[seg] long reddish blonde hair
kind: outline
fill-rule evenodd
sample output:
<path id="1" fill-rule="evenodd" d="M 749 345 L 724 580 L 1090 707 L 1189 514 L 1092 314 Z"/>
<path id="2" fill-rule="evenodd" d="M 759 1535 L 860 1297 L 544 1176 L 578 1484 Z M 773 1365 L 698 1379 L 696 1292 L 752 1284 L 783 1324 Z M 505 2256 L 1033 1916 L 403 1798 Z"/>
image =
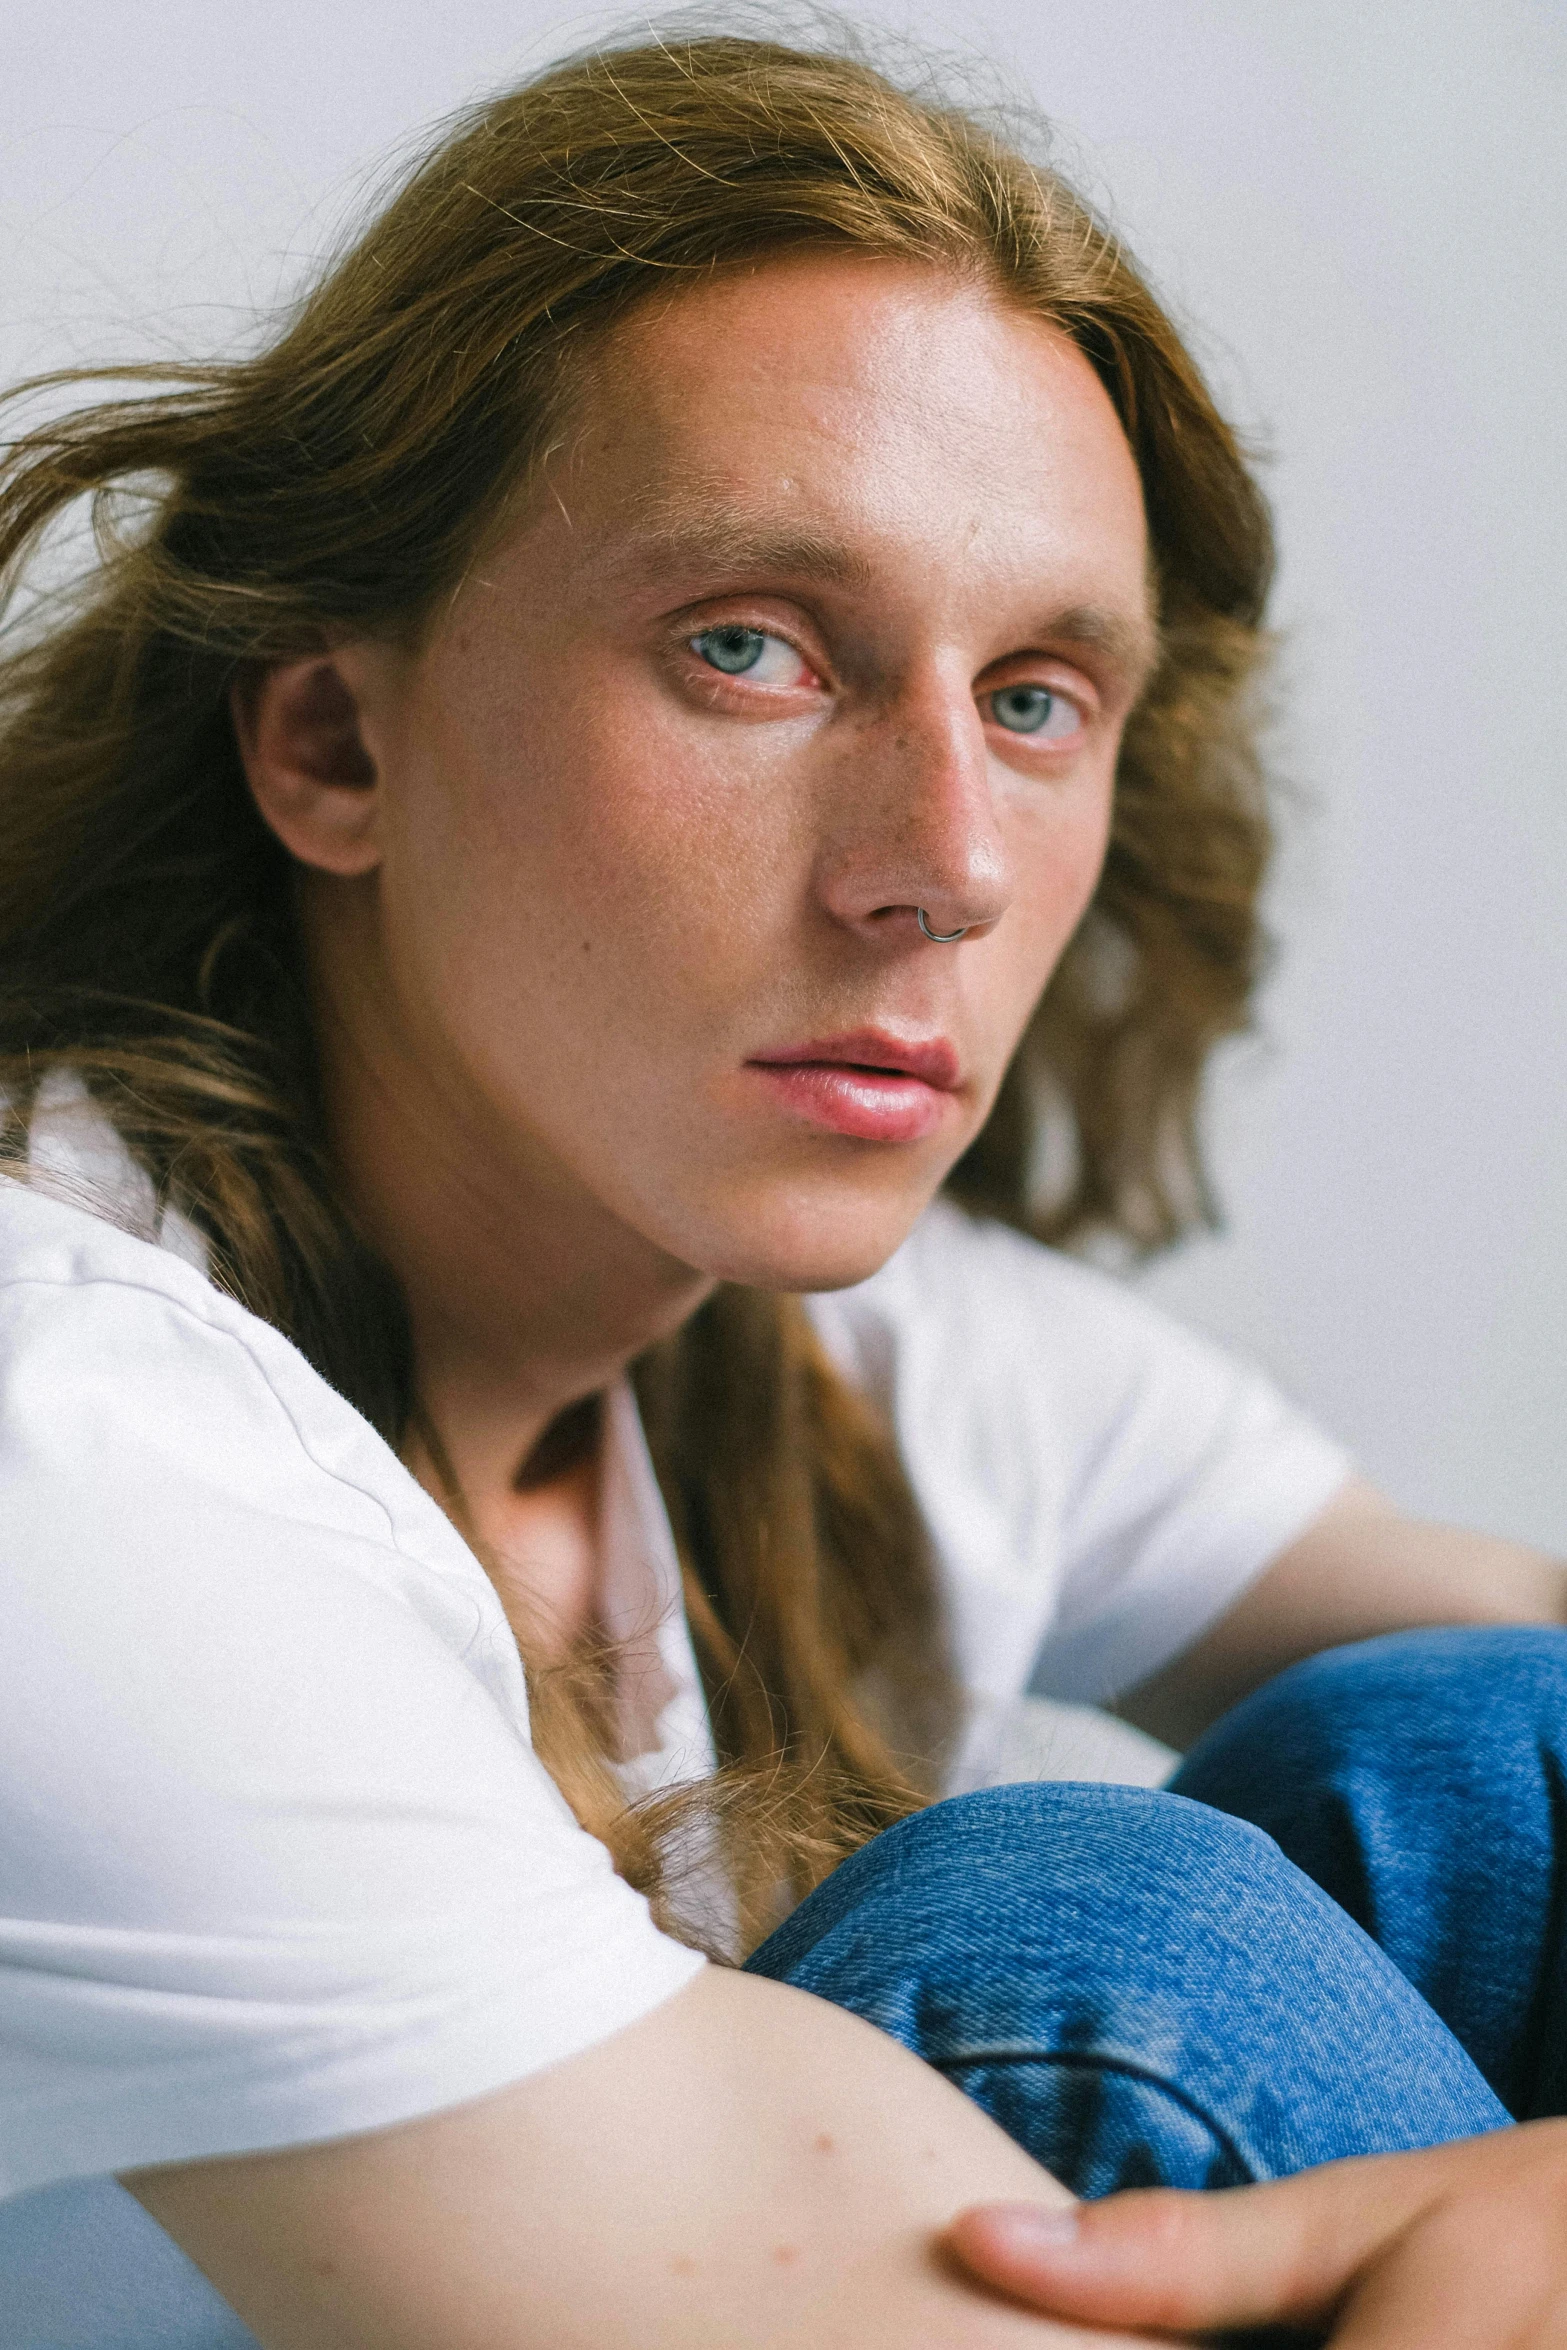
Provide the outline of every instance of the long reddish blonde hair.
<path id="1" fill-rule="evenodd" d="M 235 678 L 348 630 L 412 640 L 544 450 L 596 342 L 645 295 L 804 245 L 896 255 L 967 274 L 1071 336 L 1105 383 L 1142 472 L 1164 655 L 1124 739 L 1109 854 L 1094 902 L 1038 1009 L 988 1124 L 949 1182 L 959 1200 L 1060 1241 L 1105 1227 L 1147 1249 L 1208 1211 L 1193 1114 L 1206 1052 L 1247 1015 L 1267 832 L 1248 696 L 1271 560 L 1267 511 L 1189 356 L 1117 239 L 1055 173 L 961 111 L 904 90 L 861 59 L 735 36 L 644 41 L 565 62 L 461 119 L 264 350 L 226 365 L 141 368 L 137 389 L 56 415 L 10 443 L 0 474 L 0 564 L 14 584 L 56 520 L 91 500 L 98 558 L 70 595 L 35 607 L 0 663 L 0 1065 L 18 1154 L 33 1089 L 51 1067 L 78 1071 L 154 1181 L 207 1235 L 215 1279 L 281 1330 L 400 1448 L 417 1414 L 417 1373 L 398 1284 L 352 1225 L 326 1148 L 287 858 L 248 797 L 227 710 Z M 703 1799 L 723 1825 L 748 1939 L 855 1844 L 930 1795 L 954 1708 L 920 1518 L 885 1426 L 829 1369 L 797 1300 L 723 1288 L 634 1374 L 685 1565 L 688 1606 L 726 1772 Z M 656 1896 L 681 1801 L 626 1811 L 608 1763 L 604 1660 L 589 1653 L 532 1679 L 537 1743 L 583 1819 Z M 1042 1131 L 1058 1175 L 1039 1195 Z"/>

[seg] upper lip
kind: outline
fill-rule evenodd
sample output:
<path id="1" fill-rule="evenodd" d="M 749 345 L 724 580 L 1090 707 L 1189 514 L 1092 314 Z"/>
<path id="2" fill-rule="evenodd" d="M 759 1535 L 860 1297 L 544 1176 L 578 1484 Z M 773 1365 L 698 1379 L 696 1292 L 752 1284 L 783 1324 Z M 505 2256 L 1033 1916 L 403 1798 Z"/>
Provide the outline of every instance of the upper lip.
<path id="1" fill-rule="evenodd" d="M 960 1082 L 960 1065 L 956 1049 L 943 1037 L 916 1040 L 901 1039 L 879 1029 L 865 1028 L 765 1051 L 750 1056 L 754 1064 L 777 1066 L 823 1063 L 912 1076 L 939 1090 L 954 1090 Z"/>

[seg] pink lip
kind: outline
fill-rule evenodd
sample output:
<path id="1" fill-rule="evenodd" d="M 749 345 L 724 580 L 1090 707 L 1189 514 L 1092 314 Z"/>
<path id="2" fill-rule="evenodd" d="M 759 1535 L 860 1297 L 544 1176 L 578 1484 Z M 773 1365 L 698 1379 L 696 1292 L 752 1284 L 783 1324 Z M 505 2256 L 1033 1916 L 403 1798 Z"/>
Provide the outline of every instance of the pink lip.
<path id="1" fill-rule="evenodd" d="M 789 1111 L 809 1122 L 853 1138 L 887 1142 L 916 1141 L 933 1133 L 952 1112 L 960 1074 L 957 1052 L 944 1038 L 909 1043 L 873 1029 L 810 1041 L 754 1056 L 748 1063 Z"/>

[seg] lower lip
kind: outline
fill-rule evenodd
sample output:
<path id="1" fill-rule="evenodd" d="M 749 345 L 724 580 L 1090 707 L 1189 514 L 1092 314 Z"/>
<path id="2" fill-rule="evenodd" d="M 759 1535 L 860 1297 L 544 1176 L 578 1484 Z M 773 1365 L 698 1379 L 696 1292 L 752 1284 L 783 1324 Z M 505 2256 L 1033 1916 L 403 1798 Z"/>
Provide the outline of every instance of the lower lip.
<path id="1" fill-rule="evenodd" d="M 940 1127 L 955 1104 L 953 1096 L 911 1075 L 818 1062 L 775 1064 L 754 1062 L 747 1065 L 767 1083 L 784 1108 L 803 1120 L 838 1134 L 875 1142 L 910 1142 L 925 1139 Z"/>

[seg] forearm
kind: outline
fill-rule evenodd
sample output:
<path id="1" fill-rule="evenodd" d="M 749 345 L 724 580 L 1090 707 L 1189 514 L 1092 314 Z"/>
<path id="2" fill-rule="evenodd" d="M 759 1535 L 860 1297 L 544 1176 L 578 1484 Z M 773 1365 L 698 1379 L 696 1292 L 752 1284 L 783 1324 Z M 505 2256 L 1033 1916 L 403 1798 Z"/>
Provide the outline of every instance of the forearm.
<path id="1" fill-rule="evenodd" d="M 1179 1748 L 1188 1747 L 1221 1713 L 1293 1662 L 1328 1648 L 1398 1630 L 1461 1624 L 1562 1624 L 1567 1621 L 1567 1564 L 1513 1541 L 1407 1518 L 1370 1485 L 1353 1480 L 1311 1527 L 1283 1552 L 1204 1637 L 1116 1704 L 1124 1719 Z"/>
<path id="2" fill-rule="evenodd" d="M 956 2090 L 873 2028 L 799 1991 L 713 1971 L 643 2022 L 600 2047 L 481 2103 L 352 2142 L 147 2173 L 127 2183 L 273 2350 L 765 2350 L 1039 2350 L 1088 2338 L 980 2295 L 941 2261 L 934 2240 L 961 2205 L 992 2197 L 1069 2200 L 1064 2191 Z"/>

